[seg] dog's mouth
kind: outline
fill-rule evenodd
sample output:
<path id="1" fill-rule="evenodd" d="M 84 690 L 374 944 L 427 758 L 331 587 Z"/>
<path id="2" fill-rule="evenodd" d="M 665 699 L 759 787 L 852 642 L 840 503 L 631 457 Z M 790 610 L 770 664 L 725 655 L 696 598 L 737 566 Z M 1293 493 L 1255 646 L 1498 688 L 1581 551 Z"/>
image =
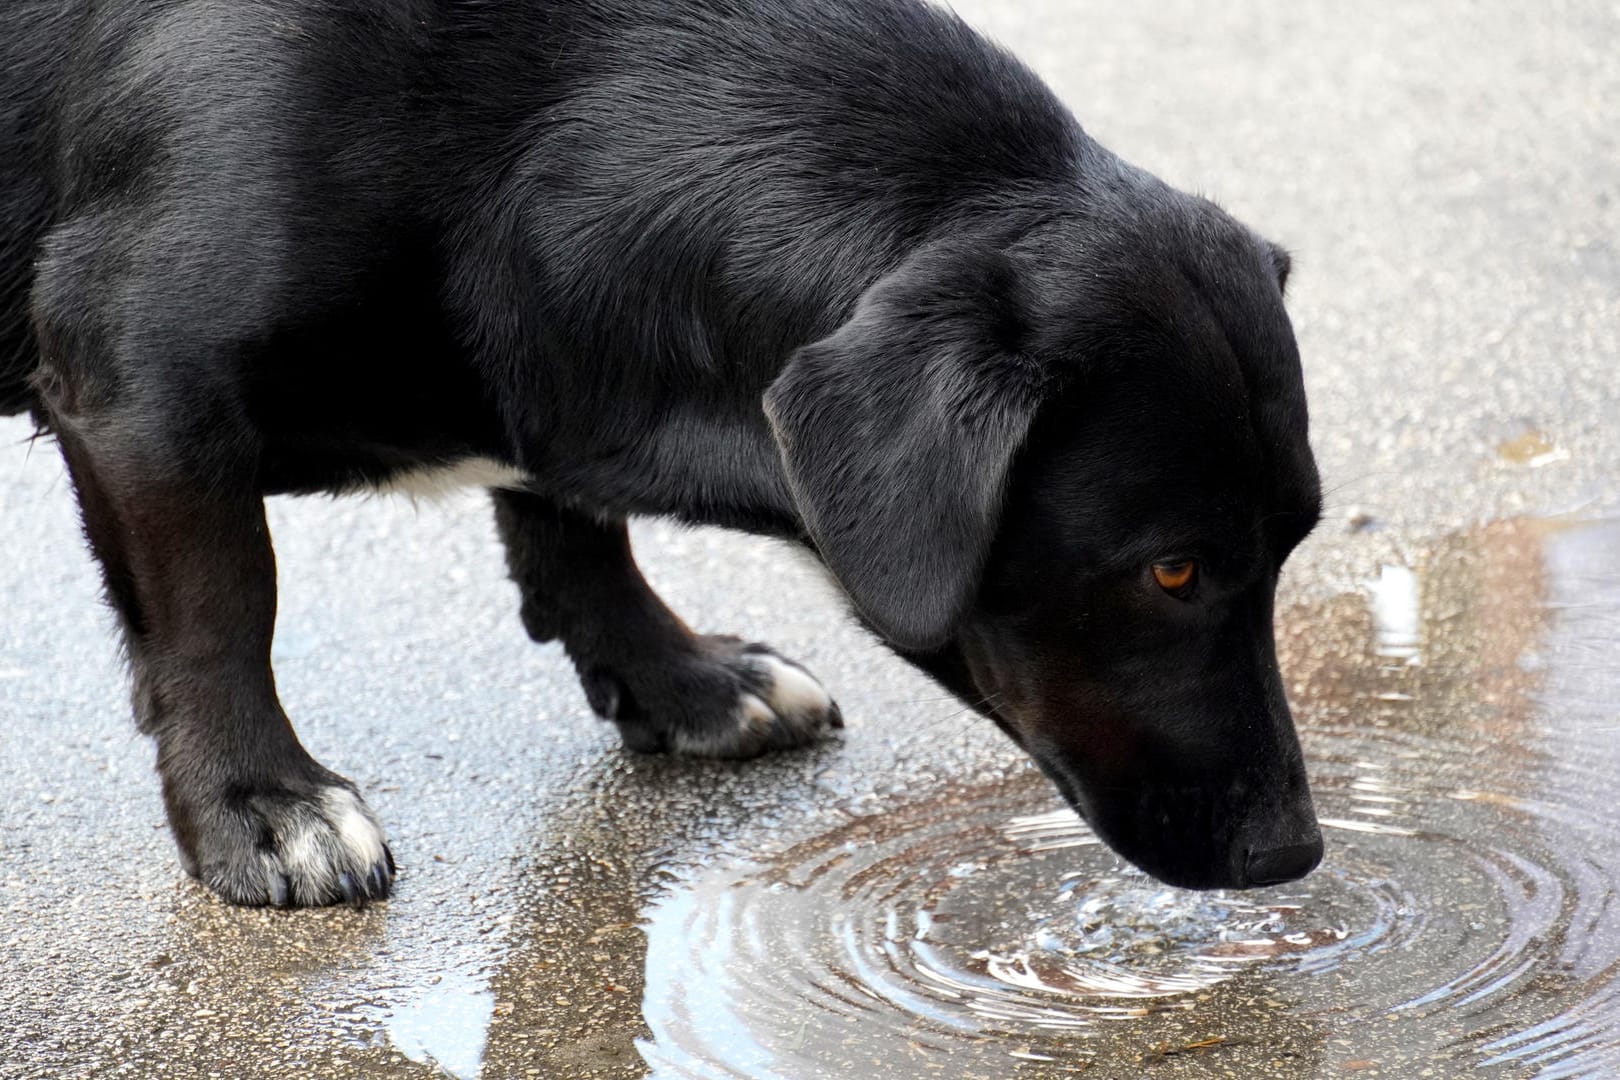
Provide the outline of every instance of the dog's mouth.
<path id="1" fill-rule="evenodd" d="M 1247 888 L 1293 880 L 1313 870 L 1321 856 L 1321 842 L 1298 753 L 1287 753 L 1292 724 L 1286 714 L 1265 717 L 1240 727 L 1278 732 L 1275 744 L 1256 739 L 1245 755 L 1234 755 L 1214 736 L 1173 737 L 1163 732 L 1220 730 L 1217 715 L 1207 724 L 1173 724 L 1105 704 L 1115 700 L 1107 687 L 1071 680 L 1060 688 L 1042 687 L 996 659 L 1007 652 L 986 648 L 987 642 L 970 633 L 959 639 L 960 659 L 978 697 L 972 703 L 1030 757 L 1075 813 L 1107 847 L 1139 869 L 1172 886 L 1196 889 Z"/>
<path id="2" fill-rule="evenodd" d="M 1279 884 L 1306 876 L 1321 860 L 1322 842 L 1307 793 L 1296 807 L 1285 807 L 1260 793 L 1293 787 L 1287 776 L 1270 783 L 1242 782 L 1242 777 L 1112 775 L 1089 776 L 1048 740 L 1023 733 L 1010 717 L 999 711 L 991 716 L 1019 745 L 1056 788 L 1067 805 L 1107 847 L 1139 869 L 1166 884 L 1189 889 L 1242 889 Z"/>

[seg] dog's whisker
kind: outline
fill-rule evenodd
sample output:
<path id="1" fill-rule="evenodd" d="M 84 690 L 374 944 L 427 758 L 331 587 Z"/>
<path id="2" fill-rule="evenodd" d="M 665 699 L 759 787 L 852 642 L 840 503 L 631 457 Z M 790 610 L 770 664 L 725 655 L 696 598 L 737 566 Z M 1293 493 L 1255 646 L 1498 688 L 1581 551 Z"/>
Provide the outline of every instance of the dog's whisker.
<path id="1" fill-rule="evenodd" d="M 980 718 L 979 710 L 984 709 L 994 710 L 1005 694 L 1000 692 L 987 695 L 975 702 L 966 705 L 940 719 L 942 723 L 954 723 L 964 718 L 976 719 Z"/>
<path id="2" fill-rule="evenodd" d="M 1334 484 L 1323 488 L 1321 494 L 1326 507 L 1332 499 L 1345 493 L 1354 486 L 1375 480 L 1390 480 L 1402 476 L 1399 470 L 1387 469 L 1383 470 L 1375 470 L 1342 479 Z"/>

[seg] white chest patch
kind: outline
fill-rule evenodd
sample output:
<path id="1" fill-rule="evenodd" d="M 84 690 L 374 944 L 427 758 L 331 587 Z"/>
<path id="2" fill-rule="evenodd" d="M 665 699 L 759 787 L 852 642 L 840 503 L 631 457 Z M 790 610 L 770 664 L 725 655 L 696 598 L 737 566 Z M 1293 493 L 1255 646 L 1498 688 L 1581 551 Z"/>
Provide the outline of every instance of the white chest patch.
<path id="1" fill-rule="evenodd" d="M 398 474 L 372 489 L 382 494 L 402 494 L 414 499 L 440 499 L 469 487 L 512 489 L 522 489 L 527 481 L 526 475 L 515 468 L 487 458 L 474 457 L 461 460 L 453 464 L 409 471 Z"/>

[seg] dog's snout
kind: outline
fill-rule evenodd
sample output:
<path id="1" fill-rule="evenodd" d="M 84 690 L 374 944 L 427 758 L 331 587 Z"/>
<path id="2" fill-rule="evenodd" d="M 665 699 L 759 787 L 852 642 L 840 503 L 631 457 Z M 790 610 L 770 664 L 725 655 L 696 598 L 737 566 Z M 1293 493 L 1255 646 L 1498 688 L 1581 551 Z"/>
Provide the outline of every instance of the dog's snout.
<path id="1" fill-rule="evenodd" d="M 1281 884 L 1303 878 L 1318 866 L 1323 856 L 1324 849 L 1322 838 L 1318 835 L 1309 841 L 1250 851 L 1246 856 L 1245 877 L 1249 886 L 1264 886 Z"/>

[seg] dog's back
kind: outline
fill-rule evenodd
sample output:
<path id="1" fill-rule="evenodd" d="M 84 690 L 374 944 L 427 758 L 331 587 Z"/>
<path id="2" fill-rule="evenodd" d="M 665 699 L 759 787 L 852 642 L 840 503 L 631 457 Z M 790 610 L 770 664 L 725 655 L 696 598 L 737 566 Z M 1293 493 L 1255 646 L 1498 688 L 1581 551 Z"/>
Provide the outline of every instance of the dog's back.
<path id="1" fill-rule="evenodd" d="M 40 357 L 29 326 L 42 238 L 55 226 L 93 214 L 97 202 L 138 189 L 174 208 L 165 233 L 207 243 L 229 236 L 231 252 L 210 279 L 231 319 L 253 322 L 248 281 L 280 276 L 275 292 L 302 313 L 360 308 L 352 283 L 415 271 L 395 249 L 432 249 L 448 288 L 424 279 L 406 314 L 455 297 L 455 281 L 489 282 L 442 255 L 484 245 L 507 195 L 501 176 L 521 173 L 547 187 L 542 251 L 568 253 L 511 284 L 527 298 L 546 301 L 548 333 L 598 320 L 606 334 L 577 342 L 582 356 L 724 350 L 767 364 L 828 328 L 862 289 L 968 194 L 1067 169 L 1080 135 L 1035 79 L 947 14 L 901 0 L 867 2 L 562 0 L 498 9 L 443 3 L 326 5 L 304 0 L 199 11 L 71 0 L 16 0 L 0 6 L 0 413 L 22 412 L 34 403 L 28 380 Z M 722 308 L 718 323 L 782 340 L 707 340 L 672 313 Z M 730 298 L 708 296 L 718 259 L 748 275 L 756 262 L 774 264 L 767 282 L 750 280 Z M 477 293 L 453 314 L 487 350 L 487 324 L 511 321 Z M 653 321 L 623 317 L 649 298 L 633 292 L 644 280 L 666 312 Z M 170 143 L 183 148 L 182 177 L 162 164 Z M 105 295 L 66 303 L 76 320 L 86 302 L 112 303 Z M 783 303 L 758 311 L 762 283 Z M 601 253 L 587 283 L 580 251 Z M 523 339 L 507 351 L 532 358 L 536 342 Z M 79 258 L 57 244 L 50 266 Z M 834 225 L 863 241 L 840 243 Z M 391 310 L 386 326 L 411 321 Z"/>
<path id="2" fill-rule="evenodd" d="M 35 403 L 28 380 L 39 359 L 29 324 L 28 308 L 35 246 L 48 225 L 49 213 L 44 126 L 54 73 L 61 69 L 70 24 L 78 20 L 79 5 L 52 0 L 14 0 L 0 8 L 0 416 L 29 410 Z"/>

